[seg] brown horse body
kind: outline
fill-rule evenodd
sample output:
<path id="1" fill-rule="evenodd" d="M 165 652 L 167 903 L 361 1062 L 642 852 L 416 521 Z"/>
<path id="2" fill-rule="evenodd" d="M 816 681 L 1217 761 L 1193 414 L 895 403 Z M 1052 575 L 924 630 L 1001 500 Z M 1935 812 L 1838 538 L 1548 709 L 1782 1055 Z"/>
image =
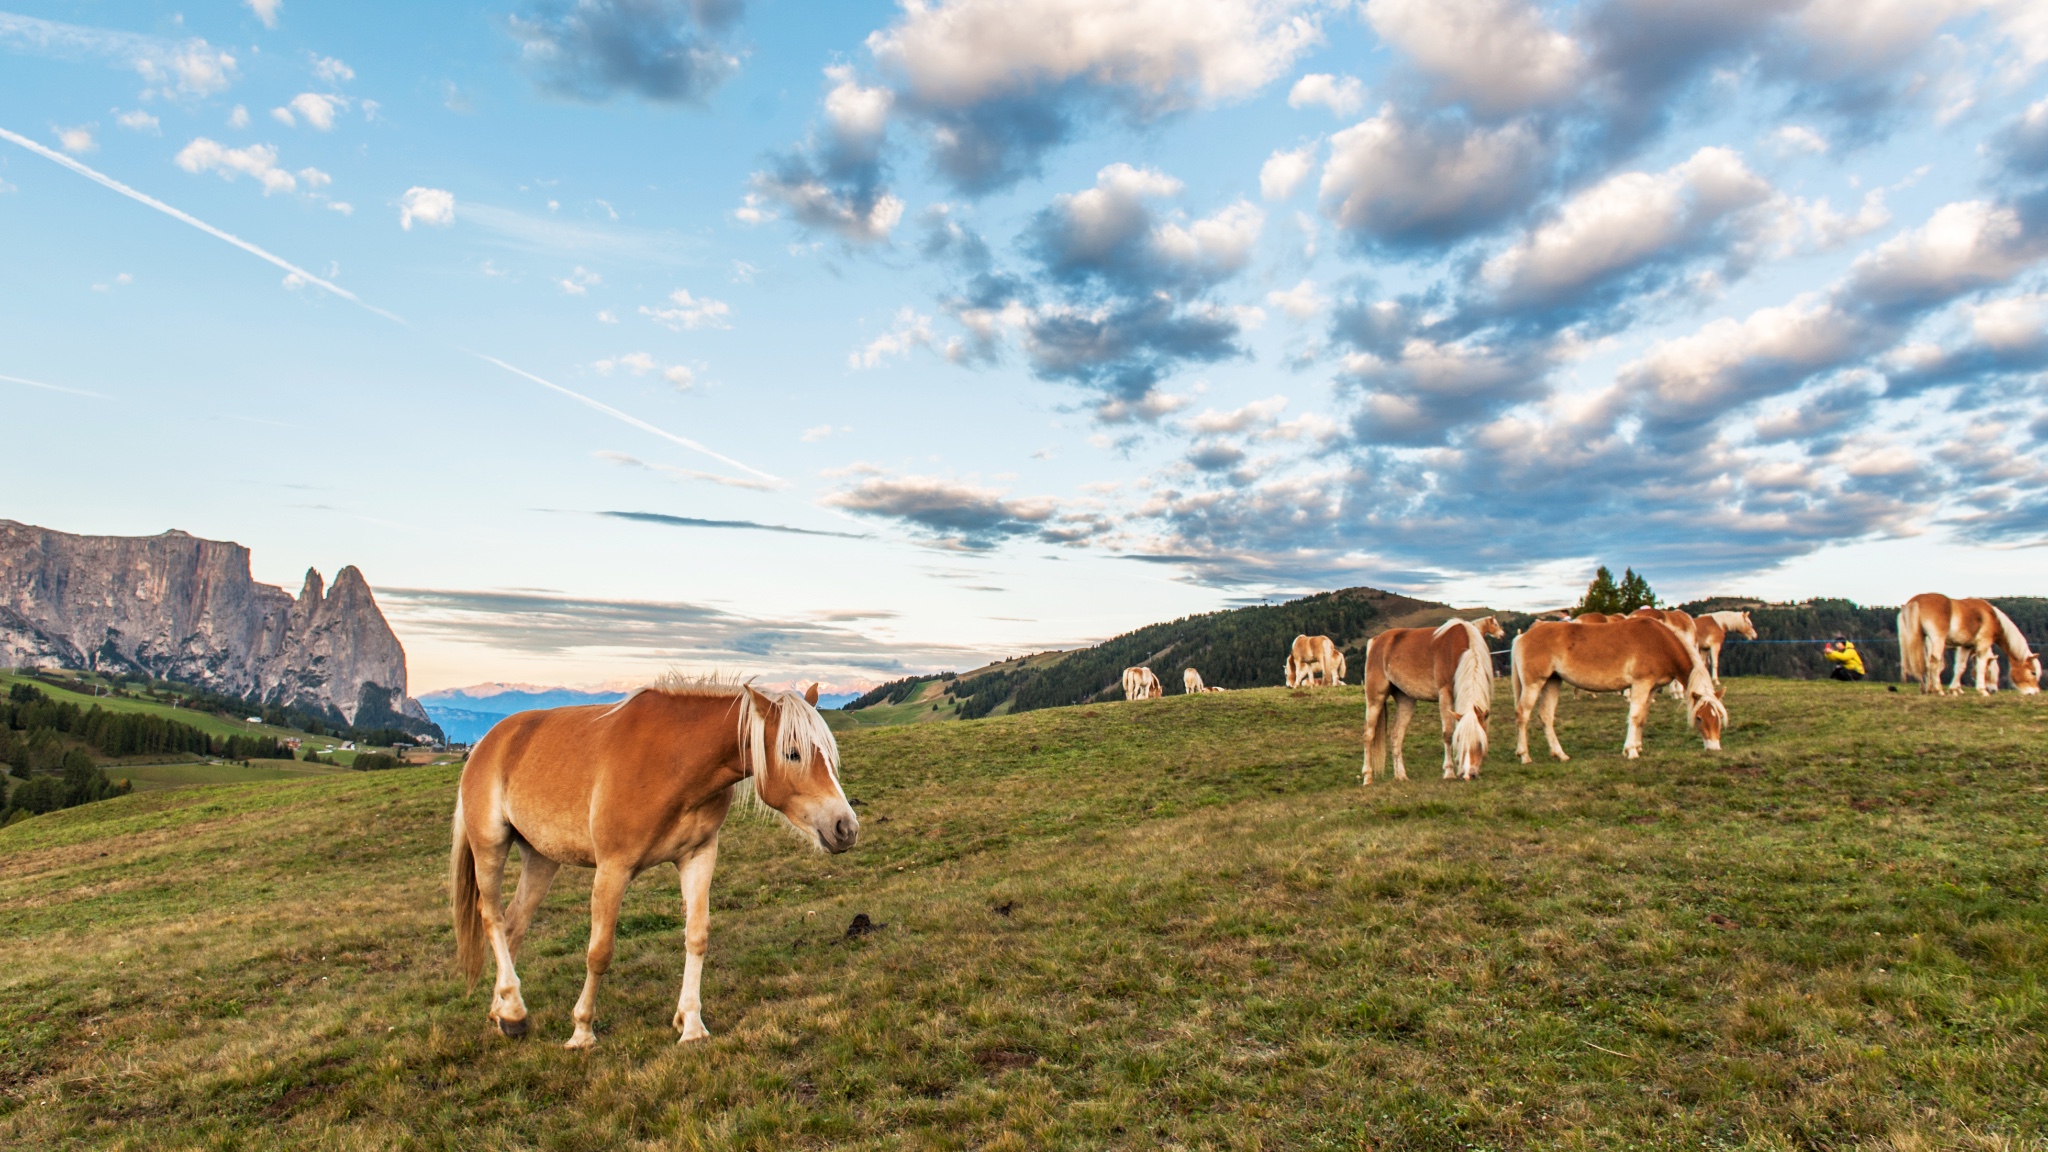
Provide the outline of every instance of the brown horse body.
<path id="1" fill-rule="evenodd" d="M 1367 706 L 1364 732 L 1365 754 L 1361 782 L 1369 786 L 1376 763 L 1384 762 L 1390 744 L 1394 779 L 1407 779 L 1401 749 L 1417 699 L 1433 699 L 1438 703 L 1444 746 L 1443 777 L 1470 779 L 1478 774 L 1487 750 L 1487 724 L 1493 693 L 1492 661 L 1483 637 L 1503 638 L 1505 633 L 1492 616 L 1477 621 L 1451 620 L 1436 628 L 1391 629 L 1373 638 L 1368 645 L 1363 679 Z"/>
<path id="2" fill-rule="evenodd" d="M 1326 686 L 1343 683 L 1347 672 L 1346 662 L 1341 650 L 1328 636 L 1308 636 L 1304 634 L 1296 637 L 1290 647 L 1290 652 L 1285 665 L 1285 681 L 1289 688 L 1311 686 L 1319 681 Z"/>
<path id="3" fill-rule="evenodd" d="M 1135 666 L 1126 669 L 1122 676 L 1122 686 L 1126 700 L 1138 700 L 1163 697 L 1164 693 L 1163 688 L 1156 675 L 1148 666 Z"/>
<path id="4" fill-rule="evenodd" d="M 1695 648 L 1687 644 L 1673 627 L 1655 620 L 1634 617 L 1599 626 L 1538 622 L 1516 638 L 1512 648 L 1512 676 L 1517 708 L 1517 754 L 1523 763 L 1530 762 L 1527 746 L 1529 717 L 1539 706 L 1550 751 L 1558 760 L 1569 760 L 1554 734 L 1554 715 L 1560 683 L 1595 692 L 1628 691 L 1630 702 L 1628 729 L 1623 748 L 1624 758 L 1633 759 L 1640 755 L 1643 725 L 1652 692 L 1659 686 L 1675 681 L 1683 683 L 1692 723 L 1710 750 L 1718 750 L 1727 713 Z"/>
<path id="5" fill-rule="evenodd" d="M 460 965 L 473 983 L 489 950 L 497 964 L 489 1016 L 508 1037 L 526 1033 L 527 1015 L 514 965 L 520 943 L 561 864 L 595 867 L 585 985 L 573 1011 L 572 1049 L 593 1046 L 595 990 L 612 957 L 616 924 L 626 886 L 636 874 L 665 862 L 679 867 L 685 912 L 685 974 L 674 1024 L 684 1041 L 706 1037 L 698 992 L 708 940 L 708 894 L 719 834 L 740 783 L 819 847 L 837 853 L 853 846 L 859 825 L 839 786 L 837 745 L 815 709 L 816 691 L 766 693 L 732 683 L 673 680 L 635 693 L 619 705 L 570 707 L 523 713 L 504 719 L 480 742 L 463 768 L 453 826 L 451 900 Z M 514 844 L 524 864 L 510 909 L 502 905 L 502 873 Z"/>
<path id="6" fill-rule="evenodd" d="M 2014 685 L 2021 694 L 2039 693 L 2043 666 L 2016 625 L 1997 607 L 1982 599 L 1951 599 L 1938 593 L 1924 593 L 1911 598 L 1898 612 L 1897 633 L 1901 647 L 1902 680 L 1919 680 L 1924 693 L 1939 693 L 1946 646 L 1954 645 L 1958 650 L 1954 673 L 1946 692 L 1960 695 L 1966 665 L 1974 658 L 1979 694 L 1989 695 L 1997 677 L 1990 669 L 1994 650 L 2004 650 Z"/>

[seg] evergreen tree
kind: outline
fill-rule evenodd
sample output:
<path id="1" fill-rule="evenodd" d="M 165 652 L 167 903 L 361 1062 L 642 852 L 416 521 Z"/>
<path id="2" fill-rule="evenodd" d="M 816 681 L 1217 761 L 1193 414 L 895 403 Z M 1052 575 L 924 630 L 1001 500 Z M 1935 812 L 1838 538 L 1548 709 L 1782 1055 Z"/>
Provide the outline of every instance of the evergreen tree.
<path id="1" fill-rule="evenodd" d="M 1590 612 L 1613 614 L 1623 613 L 1621 591 L 1617 586 L 1610 570 L 1603 565 L 1598 568 L 1581 601 L 1571 610 L 1574 616 Z"/>
<path id="2" fill-rule="evenodd" d="M 1618 590 L 1620 605 L 1618 611 L 1624 614 L 1631 612 L 1640 607 L 1657 607 L 1657 597 L 1646 579 L 1635 573 L 1631 568 L 1626 570 Z"/>

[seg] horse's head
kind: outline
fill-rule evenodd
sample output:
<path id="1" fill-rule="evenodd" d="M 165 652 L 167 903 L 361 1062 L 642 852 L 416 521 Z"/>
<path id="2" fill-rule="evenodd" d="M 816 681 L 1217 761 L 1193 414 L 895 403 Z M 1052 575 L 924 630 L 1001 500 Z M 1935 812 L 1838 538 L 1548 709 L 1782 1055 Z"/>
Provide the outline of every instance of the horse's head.
<path id="1" fill-rule="evenodd" d="M 1478 628 L 1482 636 L 1498 639 L 1506 639 L 1505 631 L 1494 616 L 1489 615 L 1474 622 Z"/>
<path id="2" fill-rule="evenodd" d="M 839 784 L 837 743 L 815 706 L 819 695 L 815 683 L 802 697 L 792 692 L 763 693 L 746 687 L 752 710 L 753 739 L 751 772 L 755 796 L 823 850 L 837 853 L 852 848 L 859 834 L 859 823 Z"/>
<path id="3" fill-rule="evenodd" d="M 1728 630 L 1742 635 L 1751 640 L 1757 639 L 1757 632 L 1748 610 L 1740 611 L 1738 622 Z"/>
<path id="4" fill-rule="evenodd" d="M 1688 703 L 1692 725 L 1702 738 L 1706 750 L 1717 751 L 1721 750 L 1721 736 L 1730 716 L 1722 699 L 1725 689 L 1714 685 L 1704 671 L 1696 668 L 1687 685 Z"/>
<path id="5" fill-rule="evenodd" d="M 2015 688 L 2023 695 L 2037 694 L 2041 691 L 2042 659 L 2037 653 L 2022 660 L 2011 662 L 2010 673 Z"/>

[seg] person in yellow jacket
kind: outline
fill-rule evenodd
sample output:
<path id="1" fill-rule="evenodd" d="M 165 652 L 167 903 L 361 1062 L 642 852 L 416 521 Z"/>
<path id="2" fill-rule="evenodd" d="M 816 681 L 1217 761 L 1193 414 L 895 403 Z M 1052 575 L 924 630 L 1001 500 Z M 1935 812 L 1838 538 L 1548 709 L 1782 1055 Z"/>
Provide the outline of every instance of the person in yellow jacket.
<path id="1" fill-rule="evenodd" d="M 1854 645 L 1838 635 L 1834 641 L 1823 649 L 1823 657 L 1835 666 L 1830 674 L 1833 679 L 1843 681 L 1859 681 L 1865 678 L 1865 668 L 1859 652 Z"/>

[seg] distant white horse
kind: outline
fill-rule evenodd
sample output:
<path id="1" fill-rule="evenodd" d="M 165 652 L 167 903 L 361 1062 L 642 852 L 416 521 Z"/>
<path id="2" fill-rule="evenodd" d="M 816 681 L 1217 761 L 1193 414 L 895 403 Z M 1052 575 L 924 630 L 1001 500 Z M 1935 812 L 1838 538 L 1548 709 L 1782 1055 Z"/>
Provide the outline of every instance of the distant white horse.
<path id="1" fill-rule="evenodd" d="M 1326 686 L 1343 684 L 1347 671 L 1346 661 L 1340 649 L 1326 636 L 1298 635 L 1292 643 L 1285 667 L 1287 687 L 1293 688 L 1309 686 L 1319 681 Z"/>
<path id="2" fill-rule="evenodd" d="M 1163 697 L 1163 688 L 1157 677 L 1149 667 L 1138 666 L 1125 669 L 1121 682 L 1126 700 L 1138 700 Z"/>
<path id="3" fill-rule="evenodd" d="M 1184 684 L 1184 690 L 1186 694 L 1201 694 L 1204 690 L 1204 684 L 1199 672 L 1191 666 L 1185 669 L 1183 678 Z"/>

